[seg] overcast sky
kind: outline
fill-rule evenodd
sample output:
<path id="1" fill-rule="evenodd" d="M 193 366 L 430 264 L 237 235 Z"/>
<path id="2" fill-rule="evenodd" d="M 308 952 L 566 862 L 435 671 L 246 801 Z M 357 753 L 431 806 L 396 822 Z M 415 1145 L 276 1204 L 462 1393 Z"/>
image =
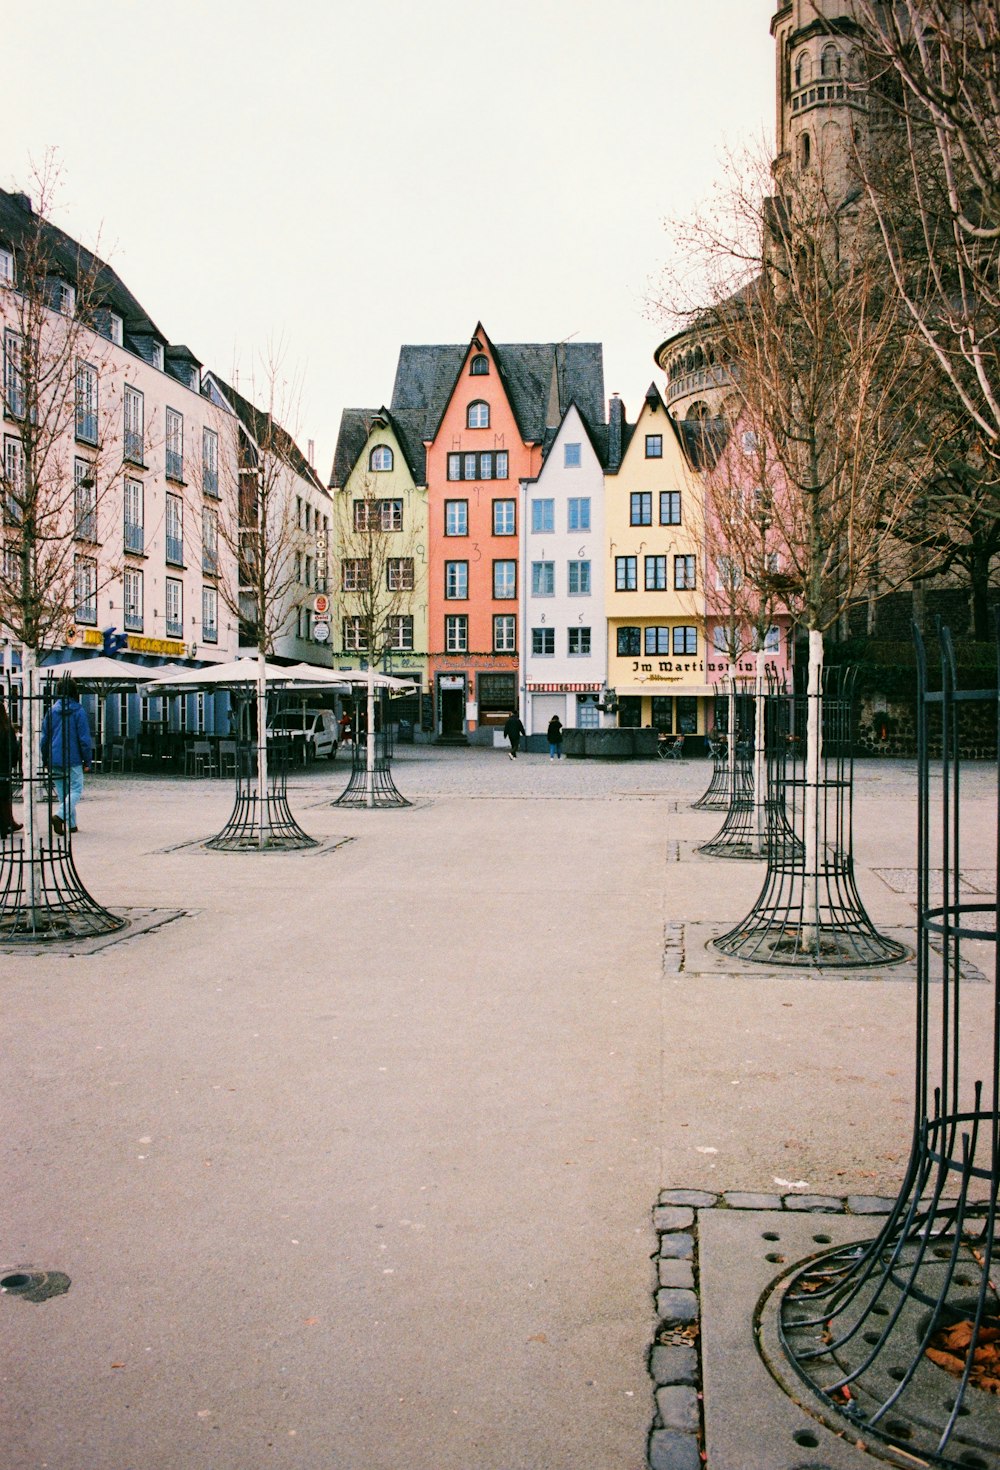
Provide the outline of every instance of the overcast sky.
<path id="1" fill-rule="evenodd" d="M 664 334 L 646 302 L 664 259 L 663 218 L 682 214 L 708 192 L 724 152 L 773 129 L 773 0 L 327 0 L 96 0 L 82 12 L 76 0 L 36 0 L 6 9 L 2 186 L 29 189 L 31 167 L 54 147 L 64 170 L 54 220 L 111 262 L 170 342 L 182 342 L 225 376 L 238 368 L 243 388 L 269 341 L 283 343 L 286 377 L 302 383 L 298 413 L 289 424 L 303 445 L 315 439 L 317 472 L 327 479 L 342 407 L 388 403 L 401 342 L 466 342 L 479 319 L 494 342 L 597 340 L 605 345 L 605 388 L 622 392 L 631 418 L 650 380 L 662 381 L 651 356 Z"/>

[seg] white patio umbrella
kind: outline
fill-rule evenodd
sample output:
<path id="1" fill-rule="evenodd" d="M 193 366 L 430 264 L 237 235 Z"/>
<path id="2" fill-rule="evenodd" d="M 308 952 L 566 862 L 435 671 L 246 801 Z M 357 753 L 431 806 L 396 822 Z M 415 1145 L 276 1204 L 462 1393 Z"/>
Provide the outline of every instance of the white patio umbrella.
<path id="1" fill-rule="evenodd" d="M 185 668 L 178 670 L 146 670 L 146 683 L 151 692 L 161 692 L 175 688 L 191 690 L 200 688 L 207 689 L 242 688 L 257 685 L 260 670 L 257 658 L 245 658 L 209 665 L 199 668 Z M 264 673 L 268 685 L 278 685 L 286 681 L 287 669 L 274 663 L 266 663 Z"/>
<path id="2" fill-rule="evenodd" d="M 105 687 L 138 687 L 147 683 L 153 676 L 158 677 L 166 671 L 165 667 L 154 668 L 147 665 L 140 665 L 127 660 L 98 655 L 92 658 L 82 658 L 38 666 L 41 677 L 50 676 L 57 681 L 63 677 L 72 677 L 77 686 L 86 687 L 94 685 Z M 170 665 L 171 670 L 179 667 Z"/>

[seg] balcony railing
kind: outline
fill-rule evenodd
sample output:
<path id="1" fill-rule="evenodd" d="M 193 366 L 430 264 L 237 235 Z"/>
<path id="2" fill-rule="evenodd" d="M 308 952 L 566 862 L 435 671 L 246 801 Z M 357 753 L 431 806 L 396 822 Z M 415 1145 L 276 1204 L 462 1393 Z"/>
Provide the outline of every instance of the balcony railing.
<path id="1" fill-rule="evenodd" d="M 165 455 L 165 472 L 167 478 L 179 482 L 183 480 L 183 454 L 175 450 L 167 449 Z"/>
<path id="2" fill-rule="evenodd" d="M 126 430 L 124 436 L 124 458 L 129 462 L 140 466 L 144 464 L 144 457 L 143 435 L 135 431 Z"/>
<path id="3" fill-rule="evenodd" d="M 124 614 L 124 627 L 127 632 L 143 633 L 143 616 L 141 612 L 132 611 L 126 610 Z"/>
<path id="4" fill-rule="evenodd" d="M 75 539 L 90 542 L 97 542 L 97 517 L 95 511 L 81 513 L 77 515 L 74 528 Z"/>
<path id="5" fill-rule="evenodd" d="M 179 639 L 183 637 L 183 617 L 172 617 L 169 613 L 166 617 L 166 634 L 168 638 Z"/>
<path id="6" fill-rule="evenodd" d="M 166 561 L 172 565 L 183 566 L 183 538 L 167 534 L 166 539 Z"/>
<path id="7" fill-rule="evenodd" d="M 142 524 L 126 522 L 124 528 L 124 551 L 140 555 L 144 553 L 144 528 Z"/>

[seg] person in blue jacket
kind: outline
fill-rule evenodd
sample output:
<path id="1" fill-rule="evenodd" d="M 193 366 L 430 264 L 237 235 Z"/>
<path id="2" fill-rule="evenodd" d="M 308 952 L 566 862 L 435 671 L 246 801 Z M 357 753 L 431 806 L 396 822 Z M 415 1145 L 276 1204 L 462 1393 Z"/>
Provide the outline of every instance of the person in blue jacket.
<path id="1" fill-rule="evenodd" d="M 40 741 L 42 758 L 52 773 L 53 784 L 61 811 L 52 816 L 52 826 L 59 835 L 77 831 L 76 808 L 84 790 L 84 773 L 90 769 L 93 752 L 93 743 L 86 715 L 78 698 L 75 683 L 69 676 L 62 681 L 61 696 L 44 716 Z"/>

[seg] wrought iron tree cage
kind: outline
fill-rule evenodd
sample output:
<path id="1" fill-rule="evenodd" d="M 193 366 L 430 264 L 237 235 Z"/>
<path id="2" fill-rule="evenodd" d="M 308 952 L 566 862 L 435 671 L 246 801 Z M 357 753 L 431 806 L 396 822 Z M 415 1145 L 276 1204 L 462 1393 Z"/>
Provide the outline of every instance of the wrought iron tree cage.
<path id="1" fill-rule="evenodd" d="M 126 928 L 128 920 L 101 905 L 88 891 L 76 867 L 69 814 L 70 761 L 69 708 L 61 699 L 65 686 L 32 670 L 21 686 L 15 703 L 13 686 L 7 683 L 7 705 L 21 728 L 0 726 L 0 942 L 12 944 L 68 941 L 107 935 Z M 65 755 L 57 764 L 42 761 L 40 739 L 46 716 L 50 740 Z M 20 795 L 22 806 L 19 821 L 13 814 L 12 803 Z"/>
<path id="2" fill-rule="evenodd" d="M 375 727 L 374 750 L 369 750 L 367 727 L 367 701 L 360 692 L 355 696 L 352 714 L 352 760 L 350 777 L 344 792 L 333 802 L 334 806 L 376 808 L 398 808 L 412 805 L 396 788 L 391 770 L 394 748 L 393 727 L 389 720 L 389 694 L 385 688 L 375 690 Z"/>
<path id="3" fill-rule="evenodd" d="M 851 727 L 854 670 L 826 668 L 819 693 L 812 695 L 771 693 L 766 698 L 767 759 L 767 873 L 760 893 L 747 918 L 712 943 L 723 953 L 752 962 L 784 966 L 845 968 L 892 964 L 906 957 L 906 946 L 878 932 L 863 905 L 855 882 L 853 852 L 853 761 Z M 814 701 L 814 728 L 821 732 L 819 759 L 811 771 L 808 766 L 809 704 Z"/>
<path id="4" fill-rule="evenodd" d="M 997 1216 L 1000 1177 L 1000 969 L 997 952 L 997 904 L 963 901 L 962 783 L 959 752 L 963 721 L 985 704 L 1000 728 L 1000 666 L 997 689 L 959 691 L 950 636 L 941 632 L 941 690 L 930 692 L 924 647 L 918 635 L 918 916 L 915 1101 L 911 1153 L 899 1196 L 875 1240 L 832 1250 L 801 1264 L 780 1284 L 779 1337 L 787 1359 L 834 1417 L 904 1450 L 912 1463 L 997 1470 L 1000 1460 L 1000 1303 L 997 1286 L 1000 1265 Z M 968 940 L 992 945 L 991 1076 L 969 1063 L 969 1049 L 977 1039 L 963 1010 L 963 950 Z M 987 861 L 1000 859 L 997 768 L 993 766 L 992 853 Z M 932 772 L 929 749 L 939 730 L 943 756 Z M 935 851 L 939 855 L 942 891 L 931 893 Z"/>
<path id="5" fill-rule="evenodd" d="M 726 811 L 730 805 L 735 776 L 731 758 L 729 738 L 729 696 L 719 691 L 714 698 L 714 738 L 712 742 L 712 770 L 709 785 L 701 797 L 691 803 L 692 809 Z M 737 763 L 740 759 L 740 751 L 738 745 L 732 756 Z M 737 727 L 739 722 L 739 713 L 737 713 Z"/>
<path id="6" fill-rule="evenodd" d="M 266 787 L 262 797 L 257 745 L 252 729 L 256 695 L 234 697 L 237 730 L 234 804 L 226 825 L 218 834 L 206 841 L 205 846 L 216 851 L 239 852 L 277 852 L 309 849 L 320 845 L 300 827 L 289 806 L 287 784 L 292 743 L 286 739 L 272 739 L 265 730 L 267 767 Z M 287 695 L 271 693 L 267 698 L 268 726 L 280 724 L 280 712 L 287 700 Z"/>

